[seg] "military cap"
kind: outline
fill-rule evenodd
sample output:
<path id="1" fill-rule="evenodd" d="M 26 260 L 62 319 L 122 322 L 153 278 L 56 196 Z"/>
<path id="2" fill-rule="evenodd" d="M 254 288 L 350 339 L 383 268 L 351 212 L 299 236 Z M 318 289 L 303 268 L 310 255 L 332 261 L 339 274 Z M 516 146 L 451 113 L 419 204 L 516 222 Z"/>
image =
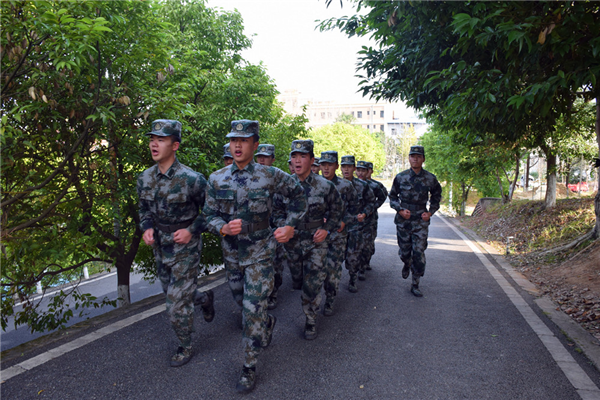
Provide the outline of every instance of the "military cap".
<path id="1" fill-rule="evenodd" d="M 355 157 L 351 155 L 345 155 L 347 156 L 342 156 L 340 165 L 355 165 Z"/>
<path id="2" fill-rule="evenodd" d="M 228 138 L 237 138 L 235 137 L 243 138 L 247 138 L 251 137 L 255 135 L 259 138 L 259 122 L 250 120 L 235 120 L 231 122 L 231 132 L 225 136 Z"/>
<path id="3" fill-rule="evenodd" d="M 297 152 L 304 153 L 313 153 L 314 143 L 313 141 L 309 139 L 310 140 L 295 140 L 292 142 L 290 155 Z"/>
<path id="4" fill-rule="evenodd" d="M 274 151 L 275 153 L 275 146 L 271 144 L 260 144 L 258 147 L 256 155 L 257 156 L 259 155 L 275 157 Z"/>
<path id="5" fill-rule="evenodd" d="M 367 163 L 368 164 L 366 161 L 358 161 L 356 165 L 357 168 L 361 168 L 368 169 Z"/>
<path id="6" fill-rule="evenodd" d="M 232 154 L 230 152 L 230 144 L 225 144 L 223 147 L 223 151 L 224 153 L 223 158 L 233 158 Z"/>
<path id="7" fill-rule="evenodd" d="M 174 120 L 160 119 L 152 122 L 152 132 L 145 134 L 148 136 L 152 135 L 164 137 L 170 136 L 174 136 L 176 141 L 181 141 L 181 130 L 182 124 L 178 121 Z"/>
<path id="8" fill-rule="evenodd" d="M 410 148 L 409 155 L 415 154 L 419 154 L 425 157 L 424 148 L 425 147 L 417 145 L 415 146 L 411 146 Z"/>
<path id="9" fill-rule="evenodd" d="M 330 163 L 334 164 L 338 163 L 338 153 L 335 151 L 326 151 L 321 153 L 320 162 L 321 163 Z"/>
<path id="10" fill-rule="evenodd" d="M 366 162 L 366 164 L 367 168 L 372 170 L 373 168 L 373 163 L 371 162 Z"/>
<path id="11" fill-rule="evenodd" d="M 319 161 L 320 163 L 320 160 L 317 156 L 316 158 L 315 156 L 314 161 L 312 165 L 313 166 L 319 167 L 320 166 Z"/>

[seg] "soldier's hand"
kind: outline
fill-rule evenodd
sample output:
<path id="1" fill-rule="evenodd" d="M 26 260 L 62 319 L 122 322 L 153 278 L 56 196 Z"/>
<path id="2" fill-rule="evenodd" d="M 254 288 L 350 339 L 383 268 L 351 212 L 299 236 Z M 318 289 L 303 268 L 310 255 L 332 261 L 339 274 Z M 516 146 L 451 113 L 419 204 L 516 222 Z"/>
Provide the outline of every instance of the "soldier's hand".
<path id="1" fill-rule="evenodd" d="M 275 239 L 280 243 L 287 243 L 294 235 L 294 227 L 286 225 L 275 230 L 274 235 Z"/>
<path id="2" fill-rule="evenodd" d="M 186 228 L 182 229 L 180 229 L 175 232 L 173 236 L 173 239 L 175 243 L 181 244 L 185 244 L 189 243 L 192 237 L 192 235 L 190 231 Z"/>
<path id="3" fill-rule="evenodd" d="M 154 240 L 154 230 L 151 228 L 145 231 L 143 235 L 143 240 L 145 243 L 145 244 L 150 246 L 154 245 L 155 241 Z"/>
<path id="4" fill-rule="evenodd" d="M 432 215 L 430 212 L 425 212 L 423 213 L 422 214 L 422 219 L 425 221 L 429 221 Z"/>
<path id="5" fill-rule="evenodd" d="M 365 213 L 361 213 L 357 215 L 357 218 L 358 222 L 363 222 L 366 216 L 366 214 Z"/>
<path id="6" fill-rule="evenodd" d="M 345 226 L 346 226 L 344 222 L 342 220 L 341 225 L 341 227 L 336 231 L 339 233 L 340 233 L 344 230 Z"/>
<path id="7" fill-rule="evenodd" d="M 411 214 L 410 210 L 405 209 L 398 212 L 404 219 L 409 219 L 411 215 Z"/>
<path id="8" fill-rule="evenodd" d="M 236 219 L 231 221 L 227 224 L 223 226 L 222 231 L 224 233 L 227 235 L 233 236 L 237 235 L 241 232 L 242 228 L 242 220 L 240 219 Z"/>
<path id="9" fill-rule="evenodd" d="M 329 232 L 323 229 L 317 229 L 313 237 L 313 242 L 315 243 L 319 243 L 323 242 L 326 238 Z"/>

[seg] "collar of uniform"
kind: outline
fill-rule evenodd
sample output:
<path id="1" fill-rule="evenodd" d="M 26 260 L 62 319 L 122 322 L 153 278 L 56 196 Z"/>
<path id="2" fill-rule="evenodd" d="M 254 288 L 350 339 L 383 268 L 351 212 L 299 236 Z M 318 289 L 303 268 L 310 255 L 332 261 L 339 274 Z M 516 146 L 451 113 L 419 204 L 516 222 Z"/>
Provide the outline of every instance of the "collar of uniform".
<path id="1" fill-rule="evenodd" d="M 414 171 L 411 167 L 410 169 L 410 175 L 413 176 L 421 176 L 421 175 L 423 171 L 423 170 L 422 168 L 418 174 L 414 172 Z"/>
<path id="2" fill-rule="evenodd" d="M 251 174 L 253 174 L 255 170 L 255 166 L 256 164 L 254 160 L 251 160 L 244 168 L 240 170 L 235 162 L 232 164 L 231 168 L 231 172 L 232 174 L 238 171 L 242 171 L 245 170 L 249 172 Z"/>
<path id="3" fill-rule="evenodd" d="M 175 174 L 177 169 L 178 169 L 180 164 L 176 156 L 175 159 L 173 163 L 170 168 L 169 168 L 165 174 L 160 173 L 160 167 L 159 169 L 158 164 L 156 165 L 157 175 L 158 177 L 163 176 L 169 179 L 173 179 L 172 178 Z"/>
<path id="4" fill-rule="evenodd" d="M 310 185 L 315 179 L 315 174 L 311 171 L 308 175 L 304 182 Z"/>
<path id="5" fill-rule="evenodd" d="M 330 180 L 335 184 L 337 184 L 340 178 L 336 175 L 334 174 L 333 178 Z"/>

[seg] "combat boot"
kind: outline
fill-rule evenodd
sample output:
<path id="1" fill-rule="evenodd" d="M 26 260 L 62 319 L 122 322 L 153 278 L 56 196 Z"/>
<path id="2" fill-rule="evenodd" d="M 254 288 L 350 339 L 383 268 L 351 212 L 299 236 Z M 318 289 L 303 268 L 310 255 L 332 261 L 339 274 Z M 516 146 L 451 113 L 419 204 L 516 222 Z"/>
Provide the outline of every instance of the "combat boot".
<path id="1" fill-rule="evenodd" d="M 303 285 L 303 283 L 302 281 L 296 282 L 294 281 L 292 284 L 292 288 L 295 290 L 301 290 Z"/>
<path id="2" fill-rule="evenodd" d="M 362 281 L 366 280 L 365 272 L 363 271 L 359 271 L 358 274 L 358 279 Z"/>
<path id="3" fill-rule="evenodd" d="M 195 293 L 194 302 L 195 306 L 200 305 L 202 309 L 203 316 L 206 322 L 211 322 L 214 318 L 215 314 L 214 303 L 214 294 L 212 290 L 209 290 L 205 292 L 196 291 Z M 206 301 L 202 302 L 203 293 L 207 294 L 206 295 Z"/>
<path id="4" fill-rule="evenodd" d="M 331 316 L 334 314 L 333 307 L 333 298 L 327 298 L 324 306 L 323 315 L 326 316 Z"/>
<path id="5" fill-rule="evenodd" d="M 366 269 L 368 271 L 372 270 L 372 268 L 370 264 L 367 264 Z"/>
<path id="6" fill-rule="evenodd" d="M 317 335 L 316 327 L 316 323 L 315 321 L 311 321 L 307 318 L 305 326 L 305 330 L 304 335 L 306 340 L 312 340 L 316 339 Z"/>
<path id="7" fill-rule="evenodd" d="M 408 263 L 404 263 L 404 265 L 402 271 L 402 277 L 403 279 L 407 279 L 410 273 L 410 269 L 411 265 L 409 261 Z"/>
<path id="8" fill-rule="evenodd" d="M 256 367 L 248 367 L 244 366 L 242 370 L 241 376 L 239 381 L 236 386 L 237 392 L 242 393 L 249 393 L 254 389 L 255 385 L 256 371 Z"/>
<path id="9" fill-rule="evenodd" d="M 419 289 L 420 278 L 418 277 L 414 277 L 414 274 L 413 276 L 411 290 L 411 292 L 414 296 L 419 297 L 423 297 L 423 295 L 421 291 Z"/>
<path id="10" fill-rule="evenodd" d="M 350 279 L 348 288 L 349 292 L 353 293 L 357 293 L 358 292 L 357 283 L 357 276 L 358 275 L 354 274 L 350 276 Z"/>
<path id="11" fill-rule="evenodd" d="M 184 365 L 189 362 L 192 357 L 192 350 L 191 346 L 187 347 L 179 346 L 176 353 L 172 357 L 170 363 L 170 367 L 179 367 Z"/>
<path id="12" fill-rule="evenodd" d="M 277 308 L 277 297 L 269 297 L 268 300 L 267 305 L 267 309 L 269 310 L 273 310 Z"/>
<path id="13" fill-rule="evenodd" d="M 265 345 L 262 347 L 266 347 L 269 346 L 271 342 L 274 329 L 277 319 L 275 316 L 268 314 L 269 320 L 267 324 L 266 331 L 267 337 Z"/>

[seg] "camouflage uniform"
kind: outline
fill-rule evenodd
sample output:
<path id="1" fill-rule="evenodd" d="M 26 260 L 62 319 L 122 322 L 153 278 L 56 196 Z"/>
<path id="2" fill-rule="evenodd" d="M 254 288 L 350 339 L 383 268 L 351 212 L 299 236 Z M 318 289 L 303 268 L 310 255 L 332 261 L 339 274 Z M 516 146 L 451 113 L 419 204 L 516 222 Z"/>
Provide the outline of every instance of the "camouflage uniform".
<path id="1" fill-rule="evenodd" d="M 344 204 L 344 211 L 342 220 L 345 224 L 343 232 L 332 231 L 329 236 L 329 242 L 326 269 L 326 277 L 324 283 L 324 288 L 326 296 L 325 309 L 332 309 L 334 300 L 337 294 L 342 274 L 342 264 L 345 258 L 348 239 L 348 227 L 357 223 L 356 215 L 358 214 L 358 195 L 356 190 L 350 182 L 335 175 L 331 181 L 339 192 Z M 320 162 L 326 162 L 334 164 L 338 163 L 338 154 L 334 151 L 321 152 Z"/>
<path id="2" fill-rule="evenodd" d="M 356 284 L 356 280 L 359 274 L 363 276 L 366 269 L 366 258 L 363 249 L 367 241 L 364 236 L 365 232 L 365 223 L 375 210 L 375 195 L 367 183 L 360 179 L 353 177 L 350 181 L 356 189 L 358 196 L 358 205 L 357 214 L 363 213 L 366 215 L 365 219 L 362 223 L 357 221 L 349 227 L 346 257 L 346 268 L 349 270 L 351 286 Z M 341 165 L 350 164 L 355 165 L 355 160 L 354 156 L 342 156 Z"/>
<path id="3" fill-rule="evenodd" d="M 232 159 L 233 157 L 230 152 L 230 144 L 228 143 L 223 146 L 223 159 L 227 158 L 231 158 Z"/>
<path id="4" fill-rule="evenodd" d="M 363 257 L 365 260 L 365 265 L 367 269 L 371 269 L 370 265 L 370 261 L 375 252 L 375 241 L 377 236 L 378 220 L 378 214 L 377 210 L 384 204 L 388 196 L 388 192 L 384 185 L 379 182 L 372 179 L 365 180 L 374 193 L 376 199 L 374 212 L 371 217 L 365 219 L 364 233 L 365 245 L 363 252 Z M 362 168 L 372 169 L 373 164 L 369 162 L 359 161 L 356 166 Z"/>
<path id="5" fill-rule="evenodd" d="M 301 280 L 302 284 L 302 307 L 306 317 L 306 324 L 314 327 L 321 300 L 320 294 L 326 275 L 326 260 L 328 249 L 328 238 L 319 243 L 314 243 L 313 237 L 318 229 L 324 229 L 330 233 L 340 228 L 344 209 L 344 205 L 341 197 L 334 184 L 321 176 L 310 172 L 304 181 L 299 181 L 297 175 L 293 175 L 300 183 L 305 192 L 308 204 L 307 212 L 297 228 L 294 238 L 285 244 L 289 259 L 289 265 L 293 279 L 296 284 Z M 297 140 L 292 143 L 292 153 L 313 153 L 313 140 Z"/>
<path id="6" fill-rule="evenodd" d="M 157 274 L 166 297 L 166 308 L 173 328 L 182 346 L 188 349 L 191 345 L 191 335 L 194 330 L 194 297 L 207 301 L 205 293 L 196 293 L 197 281 L 202 244 L 201 233 L 206 230 L 204 218 L 199 213 L 204 204 L 207 183 L 203 175 L 182 164 L 176 159 L 164 175 L 156 165 L 146 170 L 138 176 L 137 189 L 139 201 L 140 229 L 144 232 L 149 229 L 154 229 L 154 240 L 153 251 L 157 267 Z M 174 124 L 180 135 L 181 125 L 178 121 L 158 120 L 153 122 L 153 132 L 147 135 L 169 136 L 162 131 L 169 131 L 170 125 Z M 187 228 L 192 234 L 192 239 L 186 244 L 175 243 L 172 236 L 177 230 Z"/>
<path id="7" fill-rule="evenodd" d="M 426 262 L 425 253 L 427 246 L 428 228 L 431 222 L 422 220 L 422 213 L 428 211 L 433 215 L 440 207 L 442 189 L 435 175 L 423 169 L 417 175 L 411 168 L 396 175 L 389 196 L 391 208 L 397 211 L 408 210 L 412 213 L 409 219 L 405 219 L 397 213 L 394 220 L 397 230 L 397 239 L 399 247 L 399 256 L 406 266 L 410 266 L 412 274 L 413 284 L 418 286 L 420 278 L 424 275 Z M 415 150 L 420 152 L 415 154 L 424 154 L 423 146 L 411 146 L 411 155 Z M 427 210 L 427 204 L 428 200 L 430 204 Z"/>
<path id="8" fill-rule="evenodd" d="M 269 222 L 272 209 L 271 199 L 274 194 L 280 194 L 289 200 L 285 225 L 296 226 L 306 211 L 306 201 L 302 189 L 294 179 L 275 167 L 266 167 L 252 161 L 240 170 L 235 163 L 230 167 L 222 169 L 210 175 L 205 208 L 203 210 L 210 231 L 219 235 L 224 225 L 235 219 L 240 219 L 244 222 L 242 232 L 234 236 L 225 236 L 223 240 L 223 257 L 228 267 L 227 276 L 234 299 L 243 310 L 243 340 L 245 355 L 245 367 L 254 369 L 260 349 L 268 344 L 267 325 L 270 318 L 267 313 L 267 299 L 273 288 L 273 260 L 276 244 Z M 232 131 L 227 137 L 251 137 L 255 132 L 258 136 L 258 121 L 232 121 Z"/>

